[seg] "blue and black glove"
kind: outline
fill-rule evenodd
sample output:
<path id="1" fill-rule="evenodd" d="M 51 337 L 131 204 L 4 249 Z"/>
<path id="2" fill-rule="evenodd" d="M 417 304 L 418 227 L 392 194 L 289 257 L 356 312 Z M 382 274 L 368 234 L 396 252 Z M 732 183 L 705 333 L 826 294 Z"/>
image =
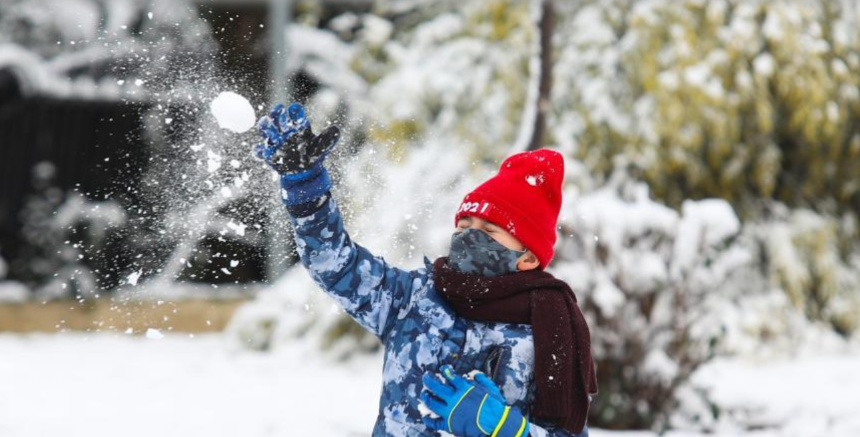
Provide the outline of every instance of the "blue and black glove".
<path id="1" fill-rule="evenodd" d="M 420 395 L 421 401 L 432 411 L 437 414 L 439 418 L 422 417 L 426 427 L 436 431 L 445 431 L 459 437 L 482 437 L 488 435 L 494 437 L 522 437 L 528 435 L 528 421 L 518 409 L 508 406 L 499 389 L 491 379 L 482 373 L 477 372 L 472 382 L 455 373 L 449 364 L 441 367 L 445 382 L 441 382 L 436 375 L 428 373 L 423 376 L 424 388 Z"/>
<path id="2" fill-rule="evenodd" d="M 264 160 L 281 175 L 282 198 L 287 207 L 309 203 L 325 195 L 331 188 L 331 180 L 327 171 L 322 165 L 325 158 L 340 138 L 339 128 L 331 125 L 319 135 L 314 135 L 303 106 L 298 103 L 292 103 L 288 108 L 281 104 L 276 105 L 268 116 L 262 117 L 258 123 L 258 129 L 265 142 L 254 147 L 253 154 L 258 158 Z"/>

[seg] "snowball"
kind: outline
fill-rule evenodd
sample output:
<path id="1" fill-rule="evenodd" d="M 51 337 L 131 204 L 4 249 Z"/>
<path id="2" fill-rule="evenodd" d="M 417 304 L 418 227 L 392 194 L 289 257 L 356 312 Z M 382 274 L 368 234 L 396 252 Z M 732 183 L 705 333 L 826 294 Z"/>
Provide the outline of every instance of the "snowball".
<path id="1" fill-rule="evenodd" d="M 256 118 L 254 110 L 247 99 L 233 92 L 221 92 L 210 104 L 210 110 L 215 117 L 220 127 L 236 133 L 241 133 L 245 132 L 254 126 Z"/>

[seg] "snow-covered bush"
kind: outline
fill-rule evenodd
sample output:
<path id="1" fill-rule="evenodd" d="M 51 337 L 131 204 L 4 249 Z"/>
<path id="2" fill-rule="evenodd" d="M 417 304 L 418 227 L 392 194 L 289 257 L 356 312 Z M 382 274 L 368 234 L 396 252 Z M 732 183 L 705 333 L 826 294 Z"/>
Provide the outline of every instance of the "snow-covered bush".
<path id="1" fill-rule="evenodd" d="M 122 263 L 123 257 L 128 257 L 132 254 L 123 251 L 122 237 L 126 224 L 126 211 L 115 201 L 94 201 L 76 193 L 67 196 L 63 204 L 59 206 L 53 215 L 45 232 L 63 238 L 62 244 L 54 247 L 61 262 L 50 281 L 38 288 L 37 292 L 44 297 L 71 297 L 79 299 L 90 299 L 98 297 L 112 288 L 120 281 L 118 268 Z"/>
<path id="2" fill-rule="evenodd" d="M 303 346 L 322 349 L 330 358 L 339 360 L 348 358 L 356 353 L 377 351 L 380 345 L 377 339 L 351 320 L 336 303 L 323 293 L 303 269 L 292 269 L 268 288 L 258 293 L 253 301 L 239 308 L 225 330 L 237 348 L 265 351 L 276 348 L 278 344 L 302 337 L 312 340 L 300 342 Z M 317 354 L 319 350 L 311 350 L 309 354 Z"/>
<path id="3" fill-rule="evenodd" d="M 684 202 L 679 212 L 653 200 L 645 184 L 627 181 L 618 173 L 608 185 L 578 197 L 570 190 L 566 193 L 560 226 L 563 234 L 551 272 L 570 284 L 590 324 L 600 392 L 595 399 L 590 422 L 597 426 L 618 429 L 664 427 L 679 403 L 676 395 L 696 369 L 716 353 L 718 344 L 725 331 L 724 308 L 731 295 L 734 274 L 751 262 L 749 251 L 735 241 L 742 227 L 729 203 L 718 199 Z M 700 415 L 699 420 L 707 424 L 708 417 Z"/>
<path id="4" fill-rule="evenodd" d="M 563 150 L 582 161 L 599 183 L 613 173 L 616 158 L 622 154 L 632 165 L 631 171 L 649 184 L 654 197 L 677 209 L 688 199 L 718 197 L 729 201 L 746 222 L 756 224 L 759 243 L 754 244 L 761 270 L 770 283 L 763 288 L 780 287 L 809 317 L 826 321 L 843 333 L 855 332 L 858 306 L 856 260 L 860 254 L 856 224 L 860 206 L 860 86 L 858 79 L 860 40 L 853 31 L 860 22 L 860 9 L 851 1 L 806 2 L 802 1 L 669 0 L 626 1 L 564 2 L 560 10 L 572 25 L 560 27 L 550 134 Z M 774 217 L 771 210 L 774 203 L 802 210 Z"/>
<path id="5" fill-rule="evenodd" d="M 31 285 L 37 285 L 50 277 L 62 267 L 67 261 L 62 249 L 64 240 L 62 231 L 57 229 L 53 223 L 54 212 L 63 202 L 64 194 L 62 190 L 55 186 L 56 166 L 49 162 L 43 161 L 36 164 L 31 171 L 33 194 L 29 196 L 19 214 L 22 224 L 21 235 L 22 239 L 26 244 L 22 247 L 21 252 L 11 265 L 15 276 Z"/>
<path id="6" fill-rule="evenodd" d="M 485 2 L 458 2 L 444 1 L 428 7 L 400 10 L 396 4 L 380 10 L 378 15 L 346 15 L 333 20 L 330 30 L 297 30 L 294 39 L 307 41 L 314 31 L 313 40 L 321 42 L 318 48 L 302 47 L 299 51 L 311 52 L 303 59 L 306 70 L 346 101 L 352 118 L 359 118 L 363 124 L 358 126 L 369 143 L 384 146 L 384 157 L 398 162 L 414 147 L 420 147 L 428 141 L 447 141 L 454 147 L 466 150 L 472 159 L 484 161 L 502 158 L 517 136 L 526 97 L 529 71 L 528 64 L 534 34 L 528 3 L 514 0 L 494 0 Z M 332 42 L 336 34 L 350 42 Z M 322 93 L 321 100 L 330 99 L 330 95 Z M 327 58 L 327 63 L 321 63 L 319 58 Z"/>
<path id="7" fill-rule="evenodd" d="M 0 303 L 7 302 L 21 302 L 27 300 L 30 296 L 29 290 L 20 283 L 11 281 L 4 281 L 8 272 L 8 266 L 4 259 L 0 255 Z"/>
<path id="8" fill-rule="evenodd" d="M 748 229 L 756 242 L 763 269 L 774 284 L 784 290 L 793 304 L 804 311 L 809 318 L 826 322 L 843 334 L 852 334 L 860 325 L 860 249 L 855 238 L 856 228 L 856 217 L 847 213 L 841 220 L 806 209 L 789 210 L 778 204 L 769 220 L 749 224 Z"/>
<path id="9" fill-rule="evenodd" d="M 733 203 L 744 218 L 758 212 L 759 199 L 777 199 L 791 207 L 810 206 L 829 213 L 860 210 L 860 60 L 860 39 L 853 31 L 860 22 L 860 11 L 854 1 L 813 2 L 776 0 L 751 1 L 733 0 L 651 0 L 634 2 L 621 0 L 587 2 L 584 6 L 563 8 L 572 25 L 559 27 L 559 60 L 556 66 L 554 135 L 558 143 L 572 151 L 599 175 L 610 176 L 614 157 L 621 153 L 632 159 L 657 197 L 676 207 L 689 198 L 720 197 Z"/>
<path id="10" fill-rule="evenodd" d="M 54 185 L 56 167 L 48 162 L 39 162 L 33 169 L 33 182 L 35 193 L 28 198 L 20 214 L 23 223 L 22 234 L 25 244 L 20 255 L 16 260 L 16 276 L 35 289 L 40 298 L 72 297 L 81 299 L 94 297 L 111 288 L 119 281 L 117 267 L 121 265 L 123 256 L 129 256 L 120 241 L 126 229 L 126 211 L 115 201 L 93 201 L 76 192 L 66 193 Z"/>

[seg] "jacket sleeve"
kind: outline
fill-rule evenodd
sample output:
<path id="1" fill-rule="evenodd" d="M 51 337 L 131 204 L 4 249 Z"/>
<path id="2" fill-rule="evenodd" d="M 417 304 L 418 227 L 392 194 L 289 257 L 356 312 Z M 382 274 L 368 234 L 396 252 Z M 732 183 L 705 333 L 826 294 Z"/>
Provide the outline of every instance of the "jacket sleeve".
<path id="1" fill-rule="evenodd" d="M 301 261 L 316 283 L 362 326 L 383 339 L 390 331 L 401 309 L 408 306 L 413 288 L 421 285 L 421 270 L 407 271 L 390 266 L 384 259 L 372 255 L 368 250 L 352 241 L 344 228 L 342 216 L 334 200 L 329 197 L 324 204 L 308 215 L 301 217 L 291 216 L 297 248 Z"/>

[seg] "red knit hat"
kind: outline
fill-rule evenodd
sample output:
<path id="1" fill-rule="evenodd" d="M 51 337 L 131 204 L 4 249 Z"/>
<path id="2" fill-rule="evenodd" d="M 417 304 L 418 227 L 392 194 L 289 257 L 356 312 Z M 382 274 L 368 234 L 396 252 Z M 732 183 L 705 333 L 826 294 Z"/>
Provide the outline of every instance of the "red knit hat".
<path id="1" fill-rule="evenodd" d="M 541 269 L 545 268 L 553 258 L 556 239 L 556 227 L 562 199 L 561 188 L 564 175 L 564 163 L 562 155 L 557 152 L 544 149 L 520 153 L 507 158 L 501 165 L 498 173 L 465 196 L 455 216 L 455 227 L 460 218 L 469 216 L 481 218 L 505 229 L 518 240 L 538 258 Z"/>

